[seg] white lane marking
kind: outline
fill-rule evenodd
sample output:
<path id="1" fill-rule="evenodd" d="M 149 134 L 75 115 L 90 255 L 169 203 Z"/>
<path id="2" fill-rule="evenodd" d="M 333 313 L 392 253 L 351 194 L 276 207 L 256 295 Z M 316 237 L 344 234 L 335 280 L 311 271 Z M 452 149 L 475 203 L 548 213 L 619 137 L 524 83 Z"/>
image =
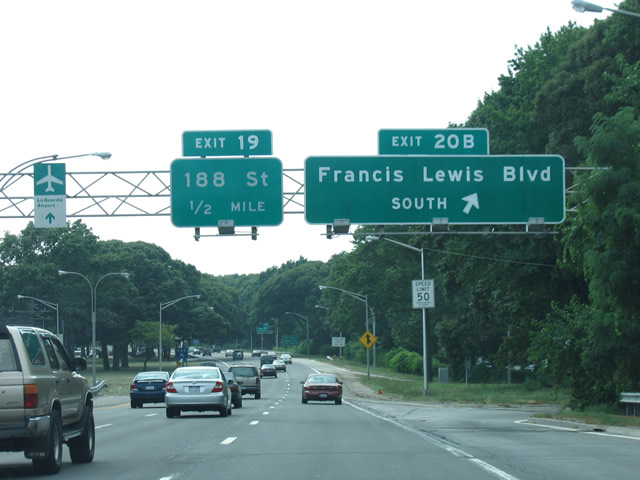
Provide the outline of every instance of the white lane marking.
<path id="1" fill-rule="evenodd" d="M 261 414 L 265 415 L 269 415 L 270 412 L 264 412 Z"/>
<path id="2" fill-rule="evenodd" d="M 228 445 L 234 442 L 237 438 L 238 437 L 227 437 L 223 442 L 222 440 L 221 445 Z"/>
<path id="3" fill-rule="evenodd" d="M 589 431 L 581 431 L 576 428 L 573 428 L 547 425 L 529 422 L 528 420 L 522 420 L 516 421 L 514 423 L 526 425 L 543 427 L 551 429 L 574 432 L 579 433 L 602 436 L 609 437 L 626 439 L 640 441 L 640 437 L 629 436 L 625 435 L 609 433 L 605 432 Z"/>
<path id="4" fill-rule="evenodd" d="M 159 415 L 156 413 L 150 413 L 152 414 L 148 414 L 144 415 L 147 417 L 151 417 Z"/>
<path id="5" fill-rule="evenodd" d="M 564 431 L 577 432 L 576 428 L 572 428 L 556 426 L 542 424 L 532 423 L 527 420 L 522 420 L 518 421 L 513 422 L 519 424 L 523 425 L 534 426 L 542 427 L 552 429 Z"/>
<path id="6" fill-rule="evenodd" d="M 256 425 L 260 422 L 257 420 L 250 422 L 250 425 Z"/>
<path id="7" fill-rule="evenodd" d="M 619 438 L 633 440 L 640 441 L 640 437 L 635 437 L 617 434 L 613 434 L 604 432 L 582 432 L 582 433 L 601 436 Z"/>
<path id="8" fill-rule="evenodd" d="M 495 475 L 503 480 L 519 480 L 519 479 L 481 460 L 476 458 L 464 451 L 448 445 L 441 440 L 402 424 L 394 420 L 381 416 L 349 402 L 343 402 L 348 405 L 367 414 L 379 419 L 393 424 L 403 429 L 413 433 L 435 445 L 456 456 L 463 458 L 472 462 L 483 469 Z"/>
<path id="9" fill-rule="evenodd" d="M 114 425 L 112 424 L 104 424 L 106 425 L 95 426 L 95 429 L 98 429 Z"/>

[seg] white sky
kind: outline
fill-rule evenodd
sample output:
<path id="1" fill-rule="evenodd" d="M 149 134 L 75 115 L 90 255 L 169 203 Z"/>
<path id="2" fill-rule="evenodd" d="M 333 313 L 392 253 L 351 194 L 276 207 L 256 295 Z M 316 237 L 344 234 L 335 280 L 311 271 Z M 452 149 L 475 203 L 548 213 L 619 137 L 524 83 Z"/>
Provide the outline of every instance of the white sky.
<path id="1" fill-rule="evenodd" d="M 67 161 L 67 171 L 100 171 L 169 170 L 171 161 L 182 156 L 182 131 L 270 129 L 273 135 L 273 152 L 285 169 L 302 168 L 306 157 L 314 155 L 376 155 L 379 128 L 445 128 L 449 122 L 464 123 L 485 93 L 496 89 L 498 76 L 505 73 L 517 47 L 533 45 L 548 27 L 554 32 L 570 21 L 586 26 L 607 15 L 574 12 L 570 0 L 398 0 L 168 1 L 162 0 L 56 1 L 3 0 L 0 5 L 0 173 L 29 159 L 51 154 L 68 155 L 107 150 L 114 155 L 108 163 L 92 157 Z M 140 240 L 158 244 L 175 257 L 211 274 L 256 273 L 300 257 L 325 261 L 333 254 L 352 249 L 349 236 L 326 240 L 323 226 L 305 224 L 304 216 L 290 214 L 279 227 L 262 227 L 257 242 L 247 237 L 193 239 L 193 228 L 174 228 L 169 217 L 83 219 L 101 239 Z M 19 233 L 28 222 L 2 218 L 1 232 Z M 214 229 L 202 229 L 202 233 L 216 233 Z"/>

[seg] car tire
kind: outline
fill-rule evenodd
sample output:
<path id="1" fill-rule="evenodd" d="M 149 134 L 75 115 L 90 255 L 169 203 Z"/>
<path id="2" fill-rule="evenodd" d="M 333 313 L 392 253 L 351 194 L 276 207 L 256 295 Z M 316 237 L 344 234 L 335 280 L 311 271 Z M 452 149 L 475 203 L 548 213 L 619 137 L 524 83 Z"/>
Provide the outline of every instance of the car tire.
<path id="1" fill-rule="evenodd" d="M 302 403 L 305 404 L 309 403 L 308 402 L 308 400 L 303 397 L 302 399 Z"/>
<path id="2" fill-rule="evenodd" d="M 95 423 L 92 408 L 91 406 L 86 406 L 87 410 L 87 414 L 85 422 L 84 421 L 83 431 L 81 435 L 68 441 L 69 451 L 72 463 L 76 464 L 92 462 L 95 452 Z"/>
<path id="3" fill-rule="evenodd" d="M 44 459 L 33 459 L 32 463 L 37 474 L 54 474 L 58 473 L 62 465 L 63 443 L 63 437 L 62 424 L 60 414 L 57 410 L 53 410 L 50 415 L 50 424 L 47 442 L 47 457 Z"/>
<path id="4" fill-rule="evenodd" d="M 342 399 L 340 398 L 341 399 L 336 399 L 335 402 L 336 405 L 341 405 L 342 403 Z"/>
<path id="5" fill-rule="evenodd" d="M 260 399 L 261 397 L 261 392 L 257 392 L 255 395 L 255 399 Z"/>
<path id="6" fill-rule="evenodd" d="M 174 418 L 179 416 L 180 414 L 180 410 L 175 407 L 166 407 L 166 417 L 169 418 Z"/>
<path id="7" fill-rule="evenodd" d="M 234 408 L 242 408 L 242 398 L 241 396 L 238 400 L 233 403 Z"/>

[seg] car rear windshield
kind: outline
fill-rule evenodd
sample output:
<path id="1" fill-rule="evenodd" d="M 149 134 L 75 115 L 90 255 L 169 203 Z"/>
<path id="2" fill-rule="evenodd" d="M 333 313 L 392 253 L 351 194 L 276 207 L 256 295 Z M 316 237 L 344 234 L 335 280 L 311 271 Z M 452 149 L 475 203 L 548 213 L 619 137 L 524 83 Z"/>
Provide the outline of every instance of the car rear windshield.
<path id="1" fill-rule="evenodd" d="M 154 382 L 152 381 L 160 382 L 164 382 L 168 380 L 168 374 L 161 372 L 151 372 L 147 373 L 141 373 L 136 376 L 134 381 L 139 381 Z"/>
<path id="2" fill-rule="evenodd" d="M 314 376 L 309 378 L 309 382 L 312 383 L 337 383 L 337 378 L 333 376 Z"/>
<path id="3" fill-rule="evenodd" d="M 173 374 L 172 380 L 180 379 L 178 380 L 197 379 L 219 379 L 220 377 L 219 370 L 211 367 L 206 367 L 202 369 L 176 370 Z"/>
<path id="4" fill-rule="evenodd" d="M 230 367 L 230 371 L 236 376 L 241 376 L 248 377 L 257 376 L 255 369 L 251 367 Z"/>

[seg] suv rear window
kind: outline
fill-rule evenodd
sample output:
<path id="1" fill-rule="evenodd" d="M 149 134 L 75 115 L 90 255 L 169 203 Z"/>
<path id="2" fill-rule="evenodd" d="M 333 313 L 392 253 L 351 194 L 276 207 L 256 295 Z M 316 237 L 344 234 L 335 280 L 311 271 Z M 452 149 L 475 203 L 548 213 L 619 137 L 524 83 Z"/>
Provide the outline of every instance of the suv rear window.
<path id="1" fill-rule="evenodd" d="M 27 350 L 32 364 L 41 366 L 45 365 L 45 359 L 40 342 L 36 334 L 33 330 L 28 329 L 24 329 L 20 331 L 20 333 Z"/>
<path id="2" fill-rule="evenodd" d="M 258 376 L 259 374 L 255 368 L 256 367 L 248 367 L 233 366 L 229 368 L 229 371 L 233 373 L 235 377 L 240 376 L 249 377 Z"/>
<path id="3" fill-rule="evenodd" d="M 10 340 L 7 338 L 0 338 L 0 371 L 16 371 L 17 367 L 15 361 Z"/>

